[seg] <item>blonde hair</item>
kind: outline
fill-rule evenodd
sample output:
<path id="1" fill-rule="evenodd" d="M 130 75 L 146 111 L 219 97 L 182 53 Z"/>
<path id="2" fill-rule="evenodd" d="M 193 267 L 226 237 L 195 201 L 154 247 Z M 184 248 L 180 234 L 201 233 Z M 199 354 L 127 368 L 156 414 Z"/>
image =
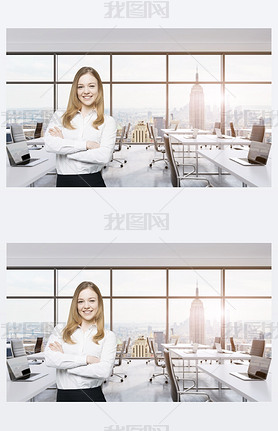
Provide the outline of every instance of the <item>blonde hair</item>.
<path id="1" fill-rule="evenodd" d="M 68 103 L 66 111 L 62 117 L 62 123 L 64 127 L 70 129 L 74 129 L 71 123 L 72 120 L 80 109 L 81 107 L 81 103 L 77 95 L 77 90 L 79 79 L 84 75 L 88 73 L 95 77 L 98 83 L 98 94 L 95 101 L 94 106 L 97 113 L 97 117 L 91 125 L 96 129 L 102 124 L 104 123 L 104 104 L 103 87 L 101 79 L 97 71 L 91 67 L 83 67 L 79 69 L 74 78 L 71 89 Z"/>
<path id="2" fill-rule="evenodd" d="M 85 281 L 80 283 L 76 289 L 73 296 L 66 326 L 63 330 L 63 339 L 66 343 L 71 344 L 75 344 L 71 337 L 79 325 L 81 324 L 82 320 L 78 312 L 77 307 L 78 297 L 82 291 L 88 288 L 92 289 L 98 296 L 98 309 L 94 320 L 96 324 L 97 328 L 97 333 L 93 336 L 92 341 L 99 345 L 98 341 L 104 338 L 104 313 L 103 300 L 99 289 L 93 282 Z"/>

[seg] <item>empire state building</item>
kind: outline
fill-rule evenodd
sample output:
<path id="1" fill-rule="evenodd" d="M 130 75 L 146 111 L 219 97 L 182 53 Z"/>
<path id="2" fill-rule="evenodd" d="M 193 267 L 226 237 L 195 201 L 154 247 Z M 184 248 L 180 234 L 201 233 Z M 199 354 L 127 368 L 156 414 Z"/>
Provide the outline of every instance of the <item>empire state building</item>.
<path id="1" fill-rule="evenodd" d="M 203 302 L 199 298 L 199 292 L 198 285 L 197 283 L 196 292 L 196 298 L 192 301 L 190 310 L 189 323 L 189 340 L 195 343 L 204 344 L 205 338 L 205 330 L 204 313 L 204 309 Z"/>
<path id="2" fill-rule="evenodd" d="M 199 79 L 198 68 L 196 71 L 196 82 L 191 89 L 189 105 L 189 122 L 191 127 L 204 130 L 204 95 L 202 86 L 199 83 Z"/>

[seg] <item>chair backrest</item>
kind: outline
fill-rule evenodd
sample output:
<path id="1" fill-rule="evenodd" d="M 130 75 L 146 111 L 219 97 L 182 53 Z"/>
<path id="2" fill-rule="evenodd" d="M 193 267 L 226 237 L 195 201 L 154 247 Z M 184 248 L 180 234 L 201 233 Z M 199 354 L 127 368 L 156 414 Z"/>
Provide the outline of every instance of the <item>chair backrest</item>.
<path id="1" fill-rule="evenodd" d="M 147 122 L 146 124 L 149 136 L 150 139 L 154 139 L 153 135 L 152 134 L 151 128 L 150 127 L 150 123 Z"/>
<path id="2" fill-rule="evenodd" d="M 155 136 L 154 127 L 153 125 L 150 125 L 150 128 L 151 134 L 154 144 L 156 151 L 160 151 L 161 153 L 161 150 Z"/>
<path id="3" fill-rule="evenodd" d="M 178 384 L 173 368 L 172 362 L 170 356 L 170 351 L 165 349 L 164 352 L 164 356 L 167 373 L 170 380 L 171 392 L 172 401 L 177 402 L 180 400 L 179 392 L 178 394 L 179 389 Z"/>
<path id="4" fill-rule="evenodd" d="M 158 359 L 158 357 L 156 353 L 154 344 L 154 340 L 150 340 L 150 344 L 152 349 L 152 352 L 154 356 L 154 361 L 157 366 L 162 366 Z"/>
<path id="5" fill-rule="evenodd" d="M 213 132 L 213 134 L 216 134 L 215 130 L 216 128 L 221 129 L 221 122 L 215 122 Z"/>
<path id="6" fill-rule="evenodd" d="M 177 166 L 174 158 L 173 151 L 172 147 L 170 143 L 169 136 L 165 135 L 164 136 L 164 143 L 166 154 L 167 159 L 170 167 L 171 181 L 173 187 L 179 187 L 179 175 Z"/>
<path id="7" fill-rule="evenodd" d="M 150 353 L 153 354 L 154 353 L 152 349 L 152 347 L 150 341 L 151 341 L 149 337 L 147 337 L 147 342 L 149 349 Z"/>
<path id="8" fill-rule="evenodd" d="M 128 353 L 128 349 L 130 344 L 131 338 L 129 337 L 126 343 L 124 354 L 127 354 Z"/>
<path id="9" fill-rule="evenodd" d="M 11 350 L 14 357 L 25 356 L 26 354 L 25 347 L 24 349 L 23 341 L 20 339 L 11 339 Z"/>
<path id="10" fill-rule="evenodd" d="M 118 144 L 116 149 L 116 145 L 114 151 L 119 151 L 121 150 L 123 141 L 125 136 L 126 126 L 123 126 L 122 128 L 120 137 L 117 143 Z"/>
<path id="11" fill-rule="evenodd" d="M 221 343 L 221 337 L 215 337 L 214 342 L 213 349 L 217 349 L 216 348 L 215 344 L 218 343 L 222 344 Z"/>
<path id="12" fill-rule="evenodd" d="M 251 348 L 250 353 L 250 355 L 254 356 L 263 357 L 265 345 L 265 340 L 254 340 L 253 339 Z"/>
<path id="13" fill-rule="evenodd" d="M 15 123 L 14 123 L 10 125 L 10 128 L 12 139 L 14 143 L 19 142 L 25 141 L 26 140 L 23 129 L 22 125 Z"/>
<path id="14" fill-rule="evenodd" d="M 128 136 L 131 125 L 130 121 L 126 127 L 124 139 L 128 139 Z"/>
<path id="15" fill-rule="evenodd" d="M 114 368 L 116 366 L 120 366 L 122 363 L 123 356 L 125 352 L 126 346 L 126 341 L 123 341 L 122 344 L 121 350 L 119 354 L 116 358 L 116 360 L 114 364 Z"/>
<path id="16" fill-rule="evenodd" d="M 44 337 L 37 337 L 36 343 L 34 349 L 34 353 L 40 353 L 42 348 L 43 338 Z"/>
<path id="17" fill-rule="evenodd" d="M 231 134 L 232 137 L 236 137 L 236 132 L 235 131 L 233 122 L 230 122 L 230 126 Z"/>
<path id="18" fill-rule="evenodd" d="M 230 337 L 230 339 L 231 351 L 235 352 L 236 350 L 236 349 L 233 337 Z"/>
<path id="19" fill-rule="evenodd" d="M 41 136 L 42 128 L 43 124 L 42 122 L 38 122 L 36 125 L 36 126 L 34 134 L 34 138 L 40 138 Z"/>
<path id="20" fill-rule="evenodd" d="M 250 137 L 250 141 L 263 142 L 265 130 L 265 126 L 263 125 L 253 125 Z"/>

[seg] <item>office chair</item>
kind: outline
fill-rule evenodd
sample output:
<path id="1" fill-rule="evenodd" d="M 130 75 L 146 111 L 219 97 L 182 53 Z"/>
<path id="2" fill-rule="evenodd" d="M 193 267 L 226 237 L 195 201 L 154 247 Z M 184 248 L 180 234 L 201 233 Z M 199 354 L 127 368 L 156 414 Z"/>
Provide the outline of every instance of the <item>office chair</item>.
<path id="1" fill-rule="evenodd" d="M 150 354 L 153 354 L 152 349 L 150 342 L 150 338 L 148 336 L 147 338 L 147 342 Z M 148 358 L 150 359 L 147 359 L 146 364 L 150 363 L 152 359 Z"/>
<path id="2" fill-rule="evenodd" d="M 126 129 L 125 125 L 124 127 L 123 125 L 120 137 L 117 142 L 117 139 L 116 141 L 114 149 L 112 156 L 111 162 L 115 161 L 116 162 L 120 163 L 120 167 L 122 168 L 125 162 L 126 164 L 127 162 L 127 160 L 120 159 L 114 158 L 114 153 L 117 152 L 121 151 L 124 138 Z M 106 168 L 106 166 L 103 167 Z"/>
<path id="3" fill-rule="evenodd" d="M 231 134 L 232 137 L 236 137 L 236 132 L 235 131 L 233 122 L 230 122 L 230 126 Z"/>
<path id="4" fill-rule="evenodd" d="M 265 345 L 265 340 L 259 340 L 253 339 L 250 351 L 250 355 L 254 356 L 263 357 L 264 353 Z"/>
<path id="5" fill-rule="evenodd" d="M 168 161 L 165 157 L 166 149 L 165 151 L 164 143 L 158 141 L 158 140 L 155 136 L 154 129 L 153 125 L 150 125 L 150 129 L 152 138 L 154 143 L 155 150 L 160 153 L 162 154 L 162 158 L 153 159 L 151 163 L 148 165 L 152 168 L 153 164 L 159 161 L 164 161 L 165 165 L 165 169 L 168 169 Z"/>
<path id="6" fill-rule="evenodd" d="M 164 357 L 167 371 L 170 382 L 171 397 L 174 403 L 175 402 L 180 402 L 181 400 L 181 395 L 188 395 L 192 396 L 205 397 L 204 403 L 205 402 L 210 402 L 211 400 L 209 396 L 209 395 L 204 392 L 200 392 L 190 391 L 195 385 L 195 380 L 191 379 L 181 380 L 183 385 L 183 387 L 185 382 L 191 382 L 191 385 L 186 389 L 181 390 L 176 376 L 174 372 L 173 365 L 170 355 L 170 351 L 165 349 L 164 352 Z"/>
<path id="7" fill-rule="evenodd" d="M 131 338 L 129 337 L 126 343 L 124 354 L 125 355 L 129 354 L 128 353 L 129 346 L 130 344 Z M 131 360 L 130 358 L 125 358 L 126 363 L 128 364 L 132 361 Z"/>
<path id="8" fill-rule="evenodd" d="M 153 133 L 151 129 L 151 125 L 148 121 L 146 124 L 148 132 L 149 138 L 151 142 L 154 142 L 154 138 Z M 156 141 L 159 142 L 157 143 L 162 142 L 162 137 L 158 136 L 156 136 Z M 146 147 L 146 149 L 150 148 L 151 144 L 148 144 Z"/>
<path id="9" fill-rule="evenodd" d="M 24 347 L 23 342 L 21 339 L 11 339 L 10 344 L 11 342 L 11 350 L 13 357 L 15 357 L 26 356 L 26 352 Z"/>
<path id="10" fill-rule="evenodd" d="M 41 136 L 43 124 L 42 122 L 38 122 L 37 121 L 36 126 L 34 133 L 34 139 L 40 138 Z"/>
<path id="11" fill-rule="evenodd" d="M 130 121 L 126 127 L 125 134 L 123 138 L 124 146 L 128 149 L 132 148 L 131 147 L 131 145 L 129 145 L 130 140 L 129 137 L 129 133 L 131 125 Z"/>
<path id="12" fill-rule="evenodd" d="M 40 353 L 42 351 L 43 337 L 37 337 L 36 342 L 34 349 L 34 353 Z"/>
<path id="13" fill-rule="evenodd" d="M 221 337 L 215 337 L 213 347 L 213 349 L 217 349 L 216 348 L 215 344 L 218 343 L 222 344 L 221 341 Z"/>
<path id="14" fill-rule="evenodd" d="M 154 361 L 156 366 L 162 368 L 162 373 L 154 373 L 150 379 L 149 378 L 150 383 L 156 377 L 160 376 L 164 376 L 165 378 L 165 383 L 168 383 L 168 375 L 165 373 L 166 365 L 164 360 L 163 362 L 161 357 L 160 359 L 155 350 L 154 341 L 150 339 L 150 343 L 154 357 Z"/>
<path id="15" fill-rule="evenodd" d="M 211 187 L 211 185 L 209 181 L 205 178 L 199 177 L 188 177 L 195 172 L 195 165 L 189 164 L 183 165 L 179 165 L 183 168 L 185 167 L 184 166 L 190 167 L 193 169 L 191 171 L 183 175 L 180 175 L 178 167 L 174 157 L 172 145 L 170 143 L 169 136 L 165 135 L 164 134 L 164 139 L 165 149 L 170 168 L 171 180 L 172 186 L 175 187 L 181 187 L 181 181 L 188 180 L 186 181 L 197 182 L 203 182 L 205 185 L 205 187 Z"/>
<path id="16" fill-rule="evenodd" d="M 263 142 L 265 130 L 265 125 L 253 125 L 250 137 L 250 141 Z"/>
<path id="17" fill-rule="evenodd" d="M 221 122 L 215 122 L 214 125 L 213 133 L 211 133 L 215 135 L 216 134 L 215 130 L 216 128 L 221 129 Z"/>
<path id="18" fill-rule="evenodd" d="M 120 382 L 123 382 L 125 377 L 126 379 L 127 377 L 127 375 L 123 373 L 116 373 L 114 372 L 114 368 L 121 366 L 123 357 L 126 347 L 126 341 L 123 341 L 121 351 L 117 354 L 116 355 L 115 361 L 112 370 L 111 377 L 116 376 L 120 378 Z"/>
<path id="19" fill-rule="evenodd" d="M 236 352 L 236 349 L 233 337 L 230 337 L 230 341 L 231 349 L 232 352 Z"/>
<path id="20" fill-rule="evenodd" d="M 233 337 L 230 337 L 230 341 L 231 349 L 232 352 L 236 352 L 237 351 L 234 341 Z M 234 360 L 236 361 L 230 360 L 230 363 L 233 363 L 237 365 L 242 365 L 243 362 L 245 362 L 241 359 L 242 360 Z"/>

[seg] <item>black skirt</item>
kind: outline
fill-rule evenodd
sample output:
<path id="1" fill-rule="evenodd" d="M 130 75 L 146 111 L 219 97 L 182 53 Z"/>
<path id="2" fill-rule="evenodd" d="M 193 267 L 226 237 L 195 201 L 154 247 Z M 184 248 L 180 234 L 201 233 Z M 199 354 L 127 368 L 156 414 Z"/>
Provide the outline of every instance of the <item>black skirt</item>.
<path id="1" fill-rule="evenodd" d="M 57 402 L 106 402 L 101 386 L 96 387 L 88 389 L 58 389 L 57 392 Z"/>
<path id="2" fill-rule="evenodd" d="M 57 174 L 57 178 L 56 187 L 106 187 L 101 172 L 97 172 L 97 173 L 86 174 L 72 175 L 65 175 Z"/>

